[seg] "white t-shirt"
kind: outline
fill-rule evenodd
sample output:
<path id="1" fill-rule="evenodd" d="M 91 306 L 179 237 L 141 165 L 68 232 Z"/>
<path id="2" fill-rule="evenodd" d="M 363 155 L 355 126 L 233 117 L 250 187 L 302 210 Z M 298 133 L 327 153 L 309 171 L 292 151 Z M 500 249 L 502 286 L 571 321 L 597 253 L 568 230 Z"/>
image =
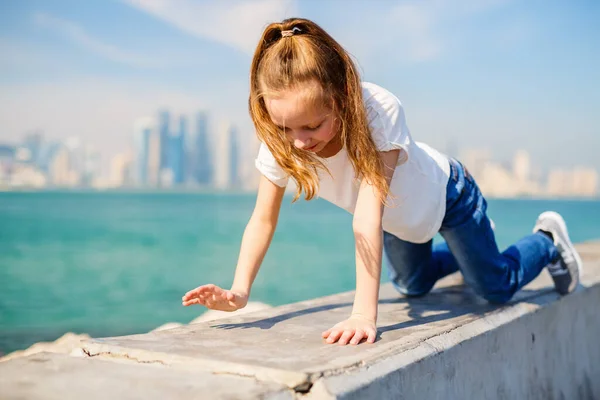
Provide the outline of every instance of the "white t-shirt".
<path id="1" fill-rule="evenodd" d="M 432 239 L 439 230 L 445 214 L 446 200 L 446 190 L 450 169 L 447 157 L 426 144 L 413 141 L 406 123 L 403 107 L 398 99 L 390 92 L 374 84 L 364 82 L 361 88 L 373 139 L 379 151 L 389 151 L 395 149 L 403 149 L 390 185 L 391 195 L 384 210 L 382 224 L 384 230 L 404 240 L 415 243 L 424 243 Z M 320 158 L 329 170 L 332 175 L 319 171 L 319 197 L 323 198 L 353 214 L 356 205 L 360 183 L 356 178 L 345 148 L 331 158 Z M 277 163 L 264 142 L 260 148 L 255 164 L 261 173 L 276 185 L 283 187 L 287 185 L 289 177 Z"/>

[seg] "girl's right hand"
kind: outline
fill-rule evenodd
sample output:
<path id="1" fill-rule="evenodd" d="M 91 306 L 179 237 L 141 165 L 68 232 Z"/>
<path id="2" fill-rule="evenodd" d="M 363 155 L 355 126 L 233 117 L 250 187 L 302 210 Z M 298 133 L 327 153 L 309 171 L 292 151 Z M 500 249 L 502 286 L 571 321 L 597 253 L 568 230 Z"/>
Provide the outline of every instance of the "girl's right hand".
<path id="1" fill-rule="evenodd" d="M 226 290 L 212 284 L 200 286 L 186 293 L 182 298 L 182 306 L 188 306 L 196 304 L 202 305 L 210 309 L 231 312 L 242 308 L 246 306 L 248 299 L 248 294 L 236 292 L 230 290 Z"/>

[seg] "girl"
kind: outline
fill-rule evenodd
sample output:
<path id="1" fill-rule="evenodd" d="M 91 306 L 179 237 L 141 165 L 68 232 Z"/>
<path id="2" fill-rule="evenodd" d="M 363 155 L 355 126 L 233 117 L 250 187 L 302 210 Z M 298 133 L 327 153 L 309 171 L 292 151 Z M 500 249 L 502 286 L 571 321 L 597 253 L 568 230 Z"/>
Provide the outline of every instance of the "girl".
<path id="1" fill-rule="evenodd" d="M 535 278 L 546 265 L 560 294 L 570 293 L 578 283 L 581 260 L 569 239 L 564 221 L 557 213 L 547 212 L 540 215 L 532 233 L 500 253 L 486 212 L 487 204 L 474 179 L 459 161 L 449 158 L 425 144 L 414 141 L 407 126 L 402 105 L 394 95 L 377 85 L 361 82 L 356 67 L 344 49 L 318 25 L 306 19 L 287 19 L 282 22 L 270 24 L 265 30 L 253 57 L 250 78 L 249 110 L 258 135 L 262 143 L 255 164 L 262 174 L 255 209 L 245 231 L 232 287 L 229 291 L 213 285 L 199 286 L 182 297 L 183 306 L 198 304 L 217 310 L 233 311 L 246 306 L 251 287 L 276 228 L 281 201 L 290 176 L 297 185 L 295 201 L 303 192 L 307 201 L 318 195 L 352 213 L 356 258 L 356 290 L 351 316 L 321 334 L 327 343 L 356 344 L 365 339 L 370 343 L 375 342 L 379 287 L 382 257 L 388 266 L 390 279 L 399 292 L 407 296 L 420 296 L 430 291 L 438 279 L 459 270 L 478 295 L 494 303 L 505 303 L 522 287 Z M 446 241 L 433 247 L 432 239 L 438 231 Z"/>

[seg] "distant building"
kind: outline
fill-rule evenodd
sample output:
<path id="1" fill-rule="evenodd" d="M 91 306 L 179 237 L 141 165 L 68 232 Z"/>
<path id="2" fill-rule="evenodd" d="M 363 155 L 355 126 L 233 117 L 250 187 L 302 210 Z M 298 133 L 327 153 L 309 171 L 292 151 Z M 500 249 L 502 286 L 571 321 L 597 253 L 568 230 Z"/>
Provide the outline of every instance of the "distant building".
<path id="1" fill-rule="evenodd" d="M 219 189 L 230 189 L 238 186 L 240 181 L 239 176 L 239 147 L 237 133 L 237 129 L 229 123 L 225 123 L 221 125 L 217 135 L 217 145 L 215 151 L 215 186 Z"/>
<path id="2" fill-rule="evenodd" d="M 228 183 L 230 188 L 238 188 L 241 186 L 240 171 L 240 154 L 239 137 L 238 130 L 233 126 L 231 126 L 228 133 L 230 138 L 229 139 L 229 181 Z"/>
<path id="3" fill-rule="evenodd" d="M 554 197 L 590 197 L 598 195 L 598 174 L 595 169 L 579 167 L 574 169 L 552 169 L 548 175 L 547 184 L 547 194 Z"/>
<path id="4" fill-rule="evenodd" d="M 10 178 L 12 174 L 12 169 L 14 164 L 15 154 L 15 147 L 7 145 L 0 145 L 0 187 L 8 186 Z"/>
<path id="5" fill-rule="evenodd" d="M 153 130 L 150 135 L 148 149 L 148 158 L 147 181 L 147 185 L 151 187 L 158 187 L 160 180 L 160 173 L 161 169 L 160 165 L 161 159 L 161 141 L 158 132 Z"/>
<path id="6" fill-rule="evenodd" d="M 37 165 L 40 170 L 46 173 L 50 172 L 49 171 L 49 166 L 51 161 L 54 157 L 55 154 L 61 146 L 61 143 L 57 142 L 44 142 L 40 151 L 38 158 Z"/>
<path id="7" fill-rule="evenodd" d="M 159 169 L 169 168 L 169 163 L 168 158 L 169 154 L 170 128 L 170 113 L 166 110 L 161 110 L 158 114 L 158 131 L 159 137 L 160 159 Z"/>
<path id="8" fill-rule="evenodd" d="M 590 168 L 578 167 L 573 170 L 573 190 L 577 195 L 585 197 L 595 196 L 598 195 L 598 179 L 599 181 L 598 172 L 594 169 Z"/>
<path id="9" fill-rule="evenodd" d="M 68 186 L 77 186 L 81 184 L 81 178 L 84 173 L 85 167 L 85 162 L 86 155 L 82 144 L 80 138 L 76 137 L 70 137 L 65 142 L 65 146 L 67 153 L 67 163 L 70 174 L 70 180 Z"/>
<path id="10" fill-rule="evenodd" d="M 0 145 L 0 164 L 11 164 L 14 162 L 16 150 L 14 146 L 6 145 Z"/>
<path id="11" fill-rule="evenodd" d="M 87 187 L 93 186 L 96 179 L 100 176 L 101 164 L 101 159 L 100 154 L 94 147 L 90 145 L 85 145 L 83 153 L 83 168 L 81 171 L 81 176 L 80 185 Z"/>
<path id="12" fill-rule="evenodd" d="M 133 158 L 134 168 L 133 179 L 136 186 L 147 186 L 149 183 L 149 171 L 150 167 L 149 163 L 150 159 L 150 142 L 154 127 L 154 121 L 150 118 L 144 118 L 137 120 L 134 124 L 134 137 L 133 143 L 134 151 Z"/>
<path id="13" fill-rule="evenodd" d="M 27 149 L 29 153 L 29 158 L 26 162 L 33 165 L 38 166 L 40 160 L 40 156 L 44 142 L 42 132 L 33 132 L 26 135 L 23 140 L 21 147 Z"/>
<path id="14" fill-rule="evenodd" d="M 110 175 L 110 179 L 108 183 L 108 187 L 118 187 L 131 186 L 130 177 L 132 176 L 131 169 L 133 162 L 132 158 L 130 154 L 118 154 L 112 158 L 111 162 Z"/>
<path id="15" fill-rule="evenodd" d="M 172 174 L 172 183 L 179 185 L 185 182 L 185 167 L 186 163 L 185 156 L 185 141 L 187 126 L 186 117 L 182 116 L 179 119 L 179 128 L 170 135 L 168 161 L 169 159 L 169 168 Z"/>
<path id="16" fill-rule="evenodd" d="M 79 182 L 79 175 L 71 167 L 71 158 L 69 149 L 65 146 L 61 146 L 56 152 L 50 163 L 49 170 L 50 183 L 55 186 L 62 187 L 71 187 L 76 186 Z"/>
<path id="17" fill-rule="evenodd" d="M 193 174 L 197 183 L 201 185 L 212 185 L 214 181 L 214 176 L 213 159 L 210 150 L 210 144 L 208 130 L 208 115 L 204 112 L 198 112 L 196 116 L 196 135 L 192 153 L 194 161 L 192 165 Z"/>
<path id="18" fill-rule="evenodd" d="M 517 181 L 522 183 L 526 183 L 529 181 L 531 173 L 531 166 L 530 157 L 528 152 L 524 150 L 518 150 L 515 155 L 513 159 L 513 173 Z"/>

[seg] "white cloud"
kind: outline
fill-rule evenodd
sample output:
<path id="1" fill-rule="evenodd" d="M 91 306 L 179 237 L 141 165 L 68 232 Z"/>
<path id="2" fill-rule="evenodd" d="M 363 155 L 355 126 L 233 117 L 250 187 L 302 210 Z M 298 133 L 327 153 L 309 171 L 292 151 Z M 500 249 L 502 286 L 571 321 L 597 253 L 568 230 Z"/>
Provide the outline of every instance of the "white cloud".
<path id="1" fill-rule="evenodd" d="M 123 50 L 113 45 L 105 43 L 91 36 L 80 26 L 70 21 L 47 14 L 43 13 L 36 13 L 34 16 L 34 21 L 38 26 L 54 30 L 64 35 L 69 39 L 96 54 L 116 62 L 123 64 L 141 68 L 159 68 L 164 66 L 160 61 L 155 58 L 141 56 L 129 51 Z"/>
<path id="2" fill-rule="evenodd" d="M 188 0 L 122 0 L 127 3 L 171 24 L 181 30 L 195 36 L 208 39 L 234 47 L 248 54 L 252 54 L 262 31 L 267 24 L 290 16 L 296 12 L 295 0 L 234 0 L 203 2 Z"/>

